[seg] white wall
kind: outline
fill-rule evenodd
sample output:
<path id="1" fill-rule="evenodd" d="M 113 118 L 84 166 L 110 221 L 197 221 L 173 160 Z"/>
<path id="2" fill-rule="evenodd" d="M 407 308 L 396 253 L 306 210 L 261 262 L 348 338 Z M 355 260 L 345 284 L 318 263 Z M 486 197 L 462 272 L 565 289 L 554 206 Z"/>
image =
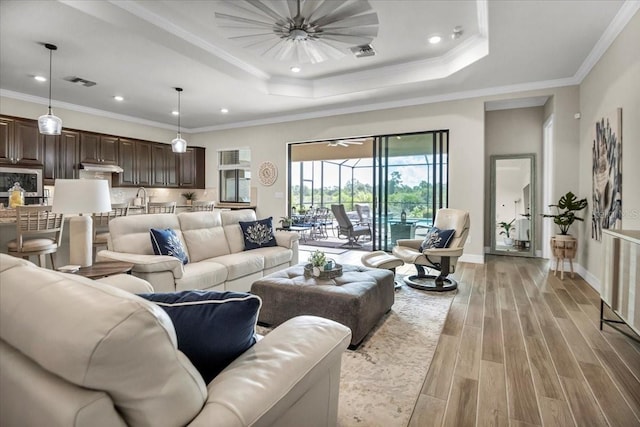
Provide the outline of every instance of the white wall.
<path id="1" fill-rule="evenodd" d="M 579 139 L 580 153 L 579 196 L 588 198 L 589 208 L 585 215 L 589 218 L 584 224 L 580 223 L 581 236 L 578 258 L 579 262 L 586 270 L 587 280 L 598 289 L 601 280 L 603 256 L 601 242 L 591 239 L 592 152 L 593 136 L 596 121 L 618 108 L 622 108 L 623 121 L 622 130 L 622 204 L 623 210 L 622 229 L 640 230 L 640 43 L 640 12 L 636 14 L 604 55 L 583 81 L 580 87 L 580 134 Z"/>

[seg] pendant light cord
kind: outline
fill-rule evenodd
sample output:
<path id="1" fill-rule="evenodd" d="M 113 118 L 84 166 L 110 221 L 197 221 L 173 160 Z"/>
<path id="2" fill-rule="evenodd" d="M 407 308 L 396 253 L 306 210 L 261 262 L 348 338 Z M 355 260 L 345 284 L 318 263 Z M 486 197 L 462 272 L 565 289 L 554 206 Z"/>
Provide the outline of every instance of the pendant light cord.
<path id="1" fill-rule="evenodd" d="M 51 108 L 52 88 L 52 84 L 51 80 L 52 76 L 52 52 L 53 50 L 49 48 L 50 54 L 50 64 L 49 83 L 49 105 L 48 107 L 49 115 L 51 115 Z"/>
<path id="2" fill-rule="evenodd" d="M 177 88 L 178 92 L 178 133 L 180 136 L 181 132 L 181 111 L 180 96 L 181 88 L 179 91 Z"/>

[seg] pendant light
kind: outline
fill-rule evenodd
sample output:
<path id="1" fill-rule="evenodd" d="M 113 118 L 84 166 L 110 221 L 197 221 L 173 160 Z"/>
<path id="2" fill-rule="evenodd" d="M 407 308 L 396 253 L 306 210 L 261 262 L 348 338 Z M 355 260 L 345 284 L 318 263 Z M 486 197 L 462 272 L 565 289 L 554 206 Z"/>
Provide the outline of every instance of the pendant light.
<path id="1" fill-rule="evenodd" d="M 178 87 L 174 89 L 178 92 L 178 130 L 177 137 L 171 141 L 172 147 L 172 151 L 176 153 L 182 153 L 186 152 L 187 142 L 181 137 L 180 118 L 181 114 L 180 107 L 180 93 L 184 90 Z"/>
<path id="2" fill-rule="evenodd" d="M 50 56 L 49 79 L 49 99 L 48 114 L 40 116 L 38 120 L 39 133 L 49 135 L 60 135 L 62 127 L 62 120 L 52 114 L 51 103 L 52 70 L 52 54 L 54 50 L 57 50 L 57 46 L 52 44 L 46 43 L 44 46 L 49 50 Z"/>

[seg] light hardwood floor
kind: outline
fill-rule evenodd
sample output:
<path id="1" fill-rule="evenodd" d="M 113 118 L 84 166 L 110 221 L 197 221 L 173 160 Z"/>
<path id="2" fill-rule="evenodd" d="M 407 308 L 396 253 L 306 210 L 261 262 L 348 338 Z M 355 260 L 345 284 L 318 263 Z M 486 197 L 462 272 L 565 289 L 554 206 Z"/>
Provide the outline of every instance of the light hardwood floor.
<path id="1" fill-rule="evenodd" d="M 444 426 L 608 426 L 623 427 L 640 426 L 640 345 L 606 325 L 603 332 L 599 330 L 599 295 L 577 275 L 572 280 L 567 274 L 563 280 L 550 274 L 547 260 L 511 257 L 488 256 L 484 265 L 459 263 L 456 276 L 460 283 L 409 425 L 413 427 Z M 363 252 L 350 251 L 340 255 L 328 255 L 342 263 L 358 263 Z M 405 265 L 400 271 L 410 273 L 413 267 Z M 300 260 L 306 260 L 307 254 L 301 251 Z M 612 318 L 614 314 L 607 310 L 607 317 Z"/>

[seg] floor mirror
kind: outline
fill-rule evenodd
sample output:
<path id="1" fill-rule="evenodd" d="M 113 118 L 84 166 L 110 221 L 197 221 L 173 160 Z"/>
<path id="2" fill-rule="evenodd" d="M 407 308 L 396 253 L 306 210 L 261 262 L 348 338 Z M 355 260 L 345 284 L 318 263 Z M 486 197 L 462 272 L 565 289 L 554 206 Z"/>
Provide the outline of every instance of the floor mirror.
<path id="1" fill-rule="evenodd" d="M 515 155 L 497 155 L 491 156 L 491 253 L 500 255 L 535 256 L 535 192 L 536 172 L 535 161 L 535 154 L 519 154 Z"/>

